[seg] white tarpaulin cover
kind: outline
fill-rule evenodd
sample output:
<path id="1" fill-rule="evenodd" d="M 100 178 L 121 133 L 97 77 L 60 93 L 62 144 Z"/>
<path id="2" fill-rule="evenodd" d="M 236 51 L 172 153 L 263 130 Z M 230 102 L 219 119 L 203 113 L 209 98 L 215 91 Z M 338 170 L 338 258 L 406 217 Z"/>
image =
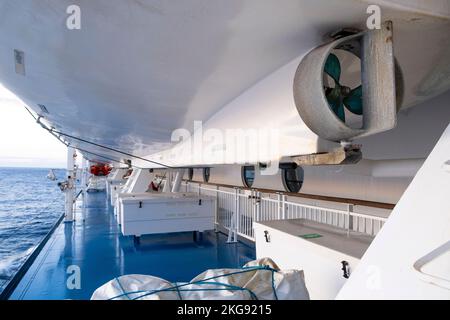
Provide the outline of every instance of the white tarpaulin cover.
<path id="1" fill-rule="evenodd" d="M 289 299 L 302 300 L 309 299 L 309 295 L 305 284 L 303 271 L 295 270 L 281 271 L 275 263 L 269 258 L 264 258 L 247 263 L 242 269 L 213 269 L 203 272 L 188 283 L 173 283 L 157 277 L 142 275 L 125 275 L 110 281 L 96 290 L 91 298 L 93 300 L 258 300 L 285 300 Z"/>

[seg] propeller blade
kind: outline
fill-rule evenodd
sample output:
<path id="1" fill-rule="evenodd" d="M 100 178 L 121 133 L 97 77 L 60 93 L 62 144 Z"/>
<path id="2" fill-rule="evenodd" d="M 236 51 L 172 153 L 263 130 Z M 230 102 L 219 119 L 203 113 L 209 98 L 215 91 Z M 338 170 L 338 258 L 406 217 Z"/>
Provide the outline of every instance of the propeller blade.
<path id="1" fill-rule="evenodd" d="M 360 86 L 352 90 L 348 96 L 344 98 L 343 102 L 346 108 L 351 112 L 358 115 L 362 115 L 363 111 L 362 104 L 362 86 Z"/>
<path id="2" fill-rule="evenodd" d="M 338 117 L 339 117 L 341 121 L 345 123 L 345 112 L 344 107 L 342 103 L 339 103 L 339 105 L 337 111 L 335 112 Z"/>
<path id="3" fill-rule="evenodd" d="M 328 57 L 326 62 L 324 68 L 325 73 L 332 77 L 336 83 L 339 83 L 341 71 L 341 68 L 339 60 L 336 55 L 332 54 L 331 53 Z"/>
<path id="4" fill-rule="evenodd" d="M 344 107 L 340 99 L 331 99 L 331 98 L 327 96 L 327 100 L 331 109 L 336 115 L 339 119 L 345 123 L 345 112 Z"/>

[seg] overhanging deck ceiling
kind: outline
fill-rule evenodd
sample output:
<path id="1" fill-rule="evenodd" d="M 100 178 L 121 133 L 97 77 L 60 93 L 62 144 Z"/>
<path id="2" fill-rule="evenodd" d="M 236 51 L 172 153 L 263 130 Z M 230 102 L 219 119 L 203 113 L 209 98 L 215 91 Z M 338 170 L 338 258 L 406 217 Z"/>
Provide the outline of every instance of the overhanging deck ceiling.
<path id="1" fill-rule="evenodd" d="M 79 1 L 82 15 L 82 30 L 68 30 L 65 25 L 67 8 L 74 1 L 64 0 L 1 0 L 0 8 L 0 81 L 37 112 L 42 113 L 37 104 L 44 105 L 49 113 L 43 116 L 57 129 L 98 143 L 143 156 L 169 148 L 171 132 L 177 128 L 192 128 L 194 120 L 207 120 L 225 105 L 260 80 L 295 58 L 301 56 L 323 41 L 323 35 L 344 26 L 364 26 L 367 5 L 364 1 L 306 0 L 261 1 L 257 0 L 192 0 L 179 2 L 155 0 L 118 0 L 113 3 L 109 0 Z M 25 75 L 14 72 L 13 53 L 15 49 L 23 51 L 25 59 Z M 429 28 L 437 27 L 428 23 Z"/>

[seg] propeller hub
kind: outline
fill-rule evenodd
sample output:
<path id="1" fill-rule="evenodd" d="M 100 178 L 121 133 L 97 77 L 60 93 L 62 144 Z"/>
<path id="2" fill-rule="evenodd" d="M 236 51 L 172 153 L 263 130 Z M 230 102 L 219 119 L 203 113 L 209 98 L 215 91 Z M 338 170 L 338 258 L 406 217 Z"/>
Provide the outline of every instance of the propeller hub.
<path id="1" fill-rule="evenodd" d="M 350 88 L 346 86 L 342 86 L 341 85 L 340 90 L 341 95 L 345 97 L 350 95 L 351 91 L 351 88 Z"/>
<path id="2" fill-rule="evenodd" d="M 339 100 L 341 95 L 341 88 L 337 83 L 336 86 L 329 91 L 327 97 L 332 100 Z"/>

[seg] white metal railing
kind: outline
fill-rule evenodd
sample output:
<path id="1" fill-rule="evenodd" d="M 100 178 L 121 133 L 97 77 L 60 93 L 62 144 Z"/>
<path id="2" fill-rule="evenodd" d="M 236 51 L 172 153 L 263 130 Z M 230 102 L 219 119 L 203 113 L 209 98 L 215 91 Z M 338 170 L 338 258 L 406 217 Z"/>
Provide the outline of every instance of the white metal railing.
<path id="1" fill-rule="evenodd" d="M 240 188 L 234 188 L 205 185 L 195 182 L 185 182 L 184 187 L 186 192 L 194 192 L 210 196 L 216 197 L 216 225 L 229 231 L 229 241 L 236 241 L 238 235 L 250 240 L 254 240 L 253 222 L 276 220 L 295 219 L 304 219 L 318 222 L 330 225 L 344 229 L 349 233 L 355 231 L 371 236 L 375 236 L 383 226 L 387 218 L 353 212 L 353 205 L 348 205 L 346 210 L 341 210 L 287 201 L 287 196 L 281 193 L 269 194 L 263 197 L 262 193 L 256 190 L 244 190 Z"/>

